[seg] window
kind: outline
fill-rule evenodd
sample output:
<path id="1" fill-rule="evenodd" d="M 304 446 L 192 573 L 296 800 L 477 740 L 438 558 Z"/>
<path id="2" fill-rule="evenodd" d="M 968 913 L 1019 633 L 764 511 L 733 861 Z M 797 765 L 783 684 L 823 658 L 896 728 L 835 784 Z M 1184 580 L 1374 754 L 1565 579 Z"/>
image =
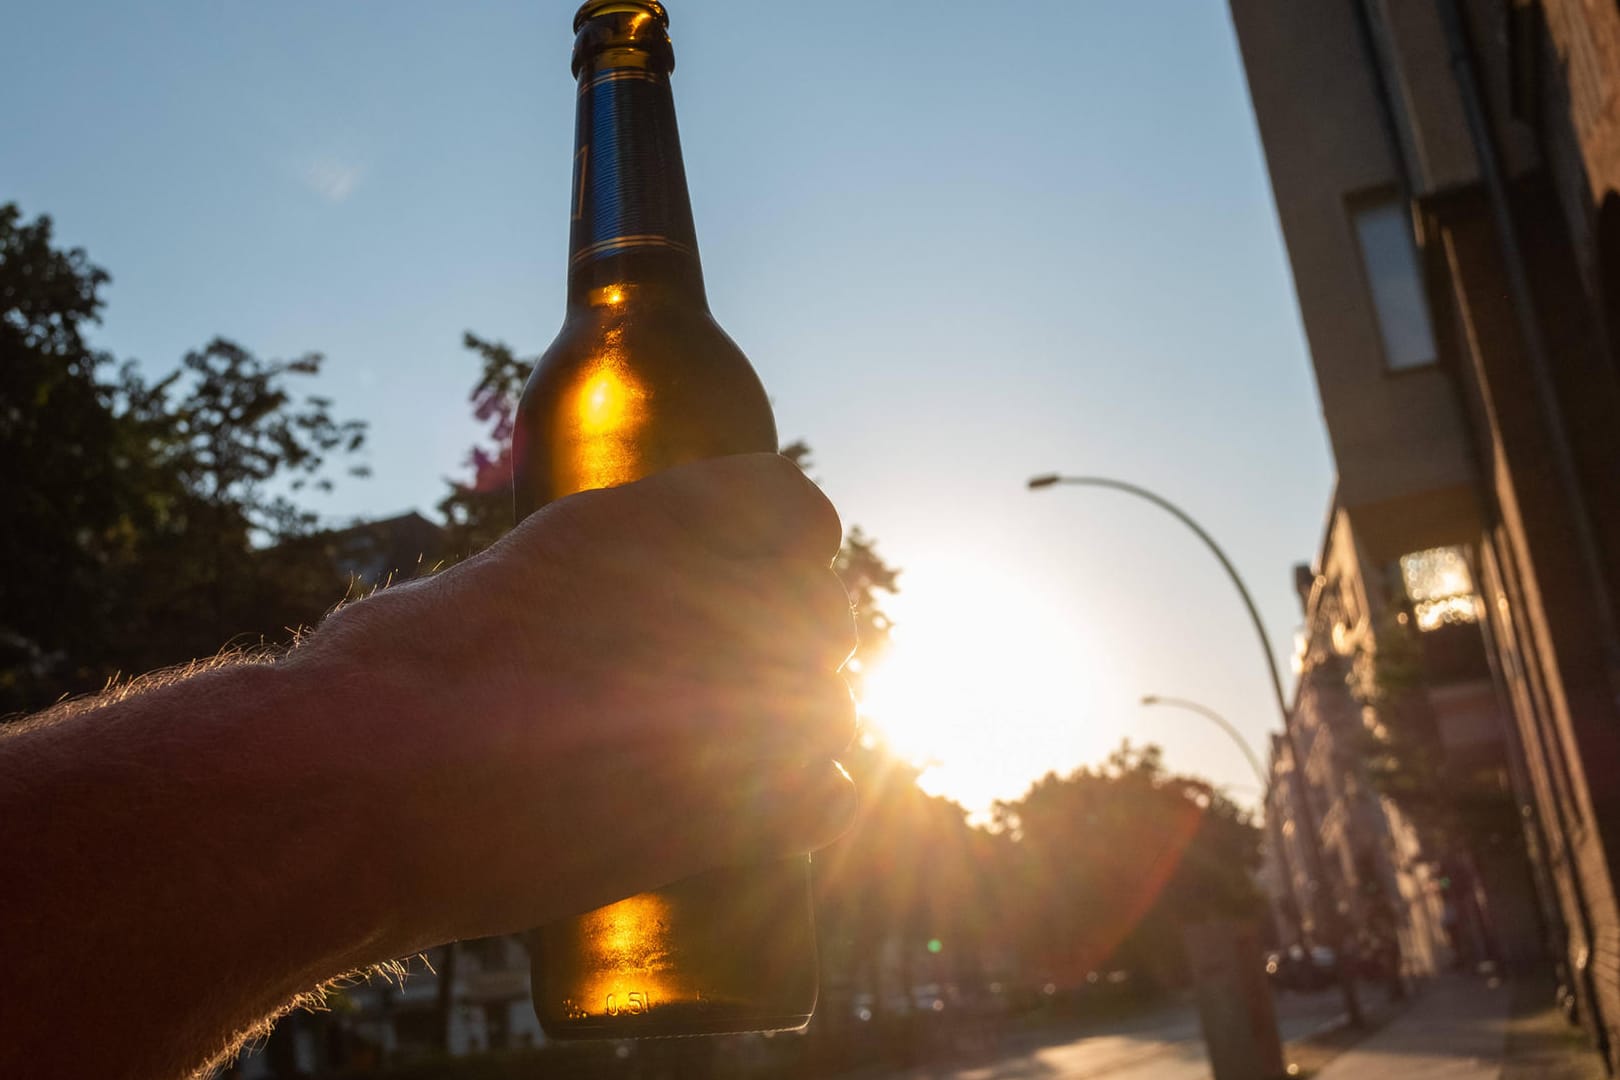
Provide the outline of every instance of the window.
<path id="1" fill-rule="evenodd" d="M 1400 558 L 1401 575 L 1406 593 L 1413 606 L 1418 629 L 1426 633 L 1447 625 L 1476 622 L 1478 616 L 1471 573 L 1463 550 L 1456 547 L 1442 547 L 1405 555 Z"/>
<path id="2" fill-rule="evenodd" d="M 1355 206 L 1352 214 L 1363 265 L 1379 327 L 1387 365 L 1394 370 L 1404 370 L 1435 363 L 1437 354 L 1431 318 L 1407 212 L 1399 201 L 1389 196 Z"/>

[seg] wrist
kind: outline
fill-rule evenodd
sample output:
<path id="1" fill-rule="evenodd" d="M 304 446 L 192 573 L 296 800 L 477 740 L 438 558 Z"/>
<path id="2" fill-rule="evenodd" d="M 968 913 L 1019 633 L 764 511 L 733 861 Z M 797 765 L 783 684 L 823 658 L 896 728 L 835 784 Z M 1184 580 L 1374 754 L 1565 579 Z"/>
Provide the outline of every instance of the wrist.
<path id="1" fill-rule="evenodd" d="M 377 720 L 388 708 L 363 667 L 337 655 L 320 655 L 297 648 L 255 676 L 265 729 L 275 734 L 259 747 L 264 767 L 285 779 L 282 785 L 267 777 L 266 790 L 280 790 L 287 801 L 283 816 L 293 834 L 289 839 L 306 853 L 294 860 L 312 874 L 302 887 L 312 904 L 330 917 L 326 975 L 392 959 L 420 948 L 401 896 L 408 895 L 410 854 L 399 849 L 408 832 L 400 827 L 403 783 L 396 741 L 389 739 Z"/>
<path id="2" fill-rule="evenodd" d="M 444 737 L 453 718 L 442 685 L 425 663 L 413 662 L 398 651 L 379 649 L 371 627 L 351 628 L 344 623 L 358 610 L 347 608 L 278 664 L 298 698 L 322 703 L 309 742 L 335 772 L 324 779 L 327 790 L 344 792 L 343 847 L 350 851 L 355 871 L 346 891 L 373 955 L 367 962 L 396 958 L 454 938 L 445 861 L 454 842 L 446 826 L 455 811 L 453 747 Z"/>

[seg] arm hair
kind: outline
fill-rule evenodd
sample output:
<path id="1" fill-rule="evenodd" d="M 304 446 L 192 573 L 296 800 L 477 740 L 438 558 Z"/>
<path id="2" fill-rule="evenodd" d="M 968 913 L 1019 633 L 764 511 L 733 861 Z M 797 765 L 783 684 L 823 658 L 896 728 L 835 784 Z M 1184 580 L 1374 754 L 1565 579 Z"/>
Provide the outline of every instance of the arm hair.
<path id="1" fill-rule="evenodd" d="M 320 788 L 298 783 L 298 750 L 309 742 L 277 730 L 289 715 L 337 732 L 345 720 L 344 696 L 317 682 L 282 688 L 285 648 L 237 649 L 136 678 L 115 680 L 101 694 L 71 699 L 0 729 L 0 865 L 23 870 L 0 875 L 0 942 L 8 959 L 0 977 L 0 1075 L 207 1076 L 294 1008 L 323 1009 L 331 991 L 372 976 L 403 978 L 404 965 L 364 955 L 376 929 L 355 923 L 341 896 L 307 895 L 303 886 L 333 875 L 298 863 L 330 837 L 322 819 L 330 812 L 335 834 L 354 808 L 310 805 Z M 293 955 L 305 932 L 318 956 Z M 154 1039 L 154 1026 L 174 1022 L 173 1037 Z M 351 842 L 344 850 L 360 869 L 365 853 Z M 347 890 L 373 888 L 357 873 Z"/>

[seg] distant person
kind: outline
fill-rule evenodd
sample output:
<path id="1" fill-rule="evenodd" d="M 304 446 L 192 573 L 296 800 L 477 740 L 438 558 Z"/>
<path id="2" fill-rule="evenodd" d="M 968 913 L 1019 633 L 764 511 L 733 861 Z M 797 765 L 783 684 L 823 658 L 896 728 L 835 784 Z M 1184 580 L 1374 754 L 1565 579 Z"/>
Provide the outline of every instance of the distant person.
<path id="1" fill-rule="evenodd" d="M 849 599 L 828 566 L 841 541 L 838 517 L 823 495 L 786 459 L 763 453 L 684 466 L 621 488 L 569 497 L 535 514 L 489 551 L 445 572 L 341 608 L 280 657 L 197 662 L 10 725 L 0 741 L 0 1077 L 183 1077 L 221 1061 L 297 996 L 332 977 L 445 942 L 525 929 L 727 863 L 821 847 L 842 832 L 854 807 L 851 784 L 831 759 L 853 735 L 854 708 L 838 669 L 854 647 Z"/>

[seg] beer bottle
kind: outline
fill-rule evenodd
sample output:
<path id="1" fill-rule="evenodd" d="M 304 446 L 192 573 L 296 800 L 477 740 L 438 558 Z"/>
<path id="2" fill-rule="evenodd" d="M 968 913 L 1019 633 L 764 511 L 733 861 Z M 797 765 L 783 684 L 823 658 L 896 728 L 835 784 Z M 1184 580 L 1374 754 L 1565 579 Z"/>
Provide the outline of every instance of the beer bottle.
<path id="1" fill-rule="evenodd" d="M 777 435 L 767 396 L 745 356 L 717 324 L 708 310 L 676 126 L 670 78 L 674 65 L 666 11 L 655 0 L 590 0 L 576 14 L 572 70 L 578 82 L 567 306 L 561 332 L 537 364 L 522 396 L 514 437 L 514 494 L 519 519 L 552 500 L 583 490 L 618 485 L 685 461 L 737 453 L 777 450 Z M 808 1021 L 818 992 L 807 855 L 743 869 L 718 870 L 536 930 L 530 936 L 533 1005 L 545 1033 L 556 1038 L 670 1036 L 800 1028 Z M 630 791 L 623 804 L 601 807 L 605 828 L 615 813 L 634 812 Z"/>

